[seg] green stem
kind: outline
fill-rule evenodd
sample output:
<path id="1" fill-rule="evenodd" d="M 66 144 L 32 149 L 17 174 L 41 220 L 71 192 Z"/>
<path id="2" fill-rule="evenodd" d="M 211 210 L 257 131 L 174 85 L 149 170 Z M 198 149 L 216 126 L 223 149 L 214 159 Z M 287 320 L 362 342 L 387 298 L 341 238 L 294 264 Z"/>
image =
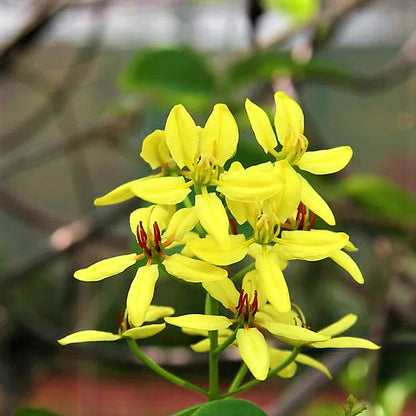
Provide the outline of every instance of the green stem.
<path id="1" fill-rule="evenodd" d="M 210 342 L 209 361 L 209 401 L 217 400 L 219 395 L 219 356 L 215 352 L 218 346 L 218 331 L 209 331 L 208 333 Z M 206 315 L 216 315 L 218 312 L 219 306 L 218 302 L 214 299 L 207 293 L 205 305 L 205 311 Z"/>
<path id="2" fill-rule="evenodd" d="M 287 359 L 277 366 L 272 369 L 269 373 L 267 379 L 268 379 L 280 372 L 295 360 L 297 356 L 300 352 L 300 347 L 295 347 L 292 352 Z M 254 379 L 244 384 L 240 387 L 230 391 L 230 390 L 218 398 L 222 399 L 234 395 L 247 390 L 260 384 L 264 381 L 261 380 Z"/>
<path id="3" fill-rule="evenodd" d="M 125 339 L 128 345 L 134 354 L 136 358 L 140 360 L 144 364 L 152 370 L 167 380 L 174 384 L 185 388 L 190 389 L 204 395 L 204 396 L 208 396 L 207 391 L 192 383 L 177 376 L 163 368 L 150 358 L 140 349 L 135 341 L 131 339 Z"/>
<path id="4" fill-rule="evenodd" d="M 247 365 L 243 362 L 240 367 L 240 368 L 234 378 L 228 390 L 228 392 L 231 392 L 237 389 L 240 385 L 247 373 L 248 369 Z"/>
<path id="5" fill-rule="evenodd" d="M 231 280 L 235 282 L 241 280 L 247 272 L 248 272 L 254 269 L 255 268 L 255 264 L 254 262 L 252 263 L 241 270 L 234 275 L 231 279 Z"/>
<path id="6" fill-rule="evenodd" d="M 223 351 L 231 344 L 233 343 L 236 338 L 236 335 L 237 331 L 239 328 L 237 327 L 229 337 L 220 345 L 213 351 L 213 354 L 218 355 Z"/>

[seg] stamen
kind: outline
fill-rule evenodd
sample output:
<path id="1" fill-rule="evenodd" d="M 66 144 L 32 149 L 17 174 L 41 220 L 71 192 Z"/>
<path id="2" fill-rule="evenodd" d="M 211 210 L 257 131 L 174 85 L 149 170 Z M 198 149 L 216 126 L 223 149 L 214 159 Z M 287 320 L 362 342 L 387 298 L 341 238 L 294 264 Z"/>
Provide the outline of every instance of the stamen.
<path id="1" fill-rule="evenodd" d="M 241 309 L 243 301 L 244 295 L 244 289 L 242 289 L 240 293 L 239 298 L 238 304 L 236 309 L 237 309 L 238 312 L 241 313 Z"/>
<path id="2" fill-rule="evenodd" d="M 249 307 L 248 294 L 246 293 L 243 300 L 244 308 L 244 318 L 246 322 L 249 320 Z"/>
<path id="3" fill-rule="evenodd" d="M 308 232 L 309 231 L 311 230 L 313 226 L 315 221 L 315 217 L 316 217 L 314 212 L 313 211 L 309 211 L 311 212 L 311 216 L 308 227 L 307 228 Z"/>
<path id="4" fill-rule="evenodd" d="M 232 234 L 237 235 L 238 233 L 237 225 L 235 220 L 233 219 L 235 218 L 229 217 L 229 221 Z"/>
<path id="5" fill-rule="evenodd" d="M 254 292 L 254 297 L 251 307 L 252 316 L 253 315 L 257 312 L 258 308 L 258 294 L 256 289 Z"/>
<path id="6" fill-rule="evenodd" d="M 158 252 L 160 252 L 160 245 L 161 239 L 160 230 L 158 225 L 157 222 L 154 222 L 153 227 L 154 235 L 155 247 Z"/>
<path id="7" fill-rule="evenodd" d="M 299 204 L 298 211 L 298 216 L 300 212 L 300 220 L 299 224 L 297 228 L 298 230 L 302 230 L 303 229 L 306 217 L 306 210 L 305 206 L 302 202 Z"/>

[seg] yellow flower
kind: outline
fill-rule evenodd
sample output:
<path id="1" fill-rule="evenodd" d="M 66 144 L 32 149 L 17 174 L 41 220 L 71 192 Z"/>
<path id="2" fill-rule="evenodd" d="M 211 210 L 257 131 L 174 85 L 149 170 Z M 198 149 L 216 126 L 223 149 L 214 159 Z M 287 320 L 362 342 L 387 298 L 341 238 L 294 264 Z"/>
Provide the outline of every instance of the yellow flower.
<path id="1" fill-rule="evenodd" d="M 276 134 L 274 132 L 267 114 L 258 106 L 248 99 L 245 104 L 248 117 L 254 132 L 256 139 L 266 153 L 274 155 L 277 160 L 285 159 L 293 166 L 297 166 L 298 168 L 318 175 L 334 173 L 344 168 L 352 158 L 352 149 L 348 146 L 341 146 L 327 150 L 307 151 L 308 141 L 304 135 L 304 117 L 300 106 L 291 98 L 283 92 L 276 92 L 274 97 L 276 108 L 274 122 Z M 331 225 L 335 225 L 335 219 L 329 206 L 301 175 L 298 176 L 301 182 L 301 201 L 310 209 Z M 281 145 L 281 152 L 276 152 L 277 142 Z"/>
<path id="2" fill-rule="evenodd" d="M 203 285 L 210 295 L 232 312 L 233 318 L 222 316 L 196 314 L 165 318 L 167 323 L 184 328 L 186 332 L 190 332 L 206 336 L 206 331 L 219 330 L 219 341 L 224 342 L 227 336 L 233 333 L 226 329 L 236 323 L 236 342 L 240 356 L 256 379 L 266 380 L 270 366 L 270 357 L 269 348 L 260 328 L 264 328 L 258 320 L 257 315 L 265 303 L 262 292 L 258 290 L 257 280 L 255 276 L 256 271 L 247 273 L 243 281 L 243 289 L 239 293 L 230 279 L 224 279 L 213 282 L 204 282 Z M 307 343 L 329 339 L 329 336 L 315 333 L 305 328 L 294 326 L 287 323 L 293 318 L 290 313 L 285 319 L 275 320 L 271 333 L 275 335 L 283 335 L 302 343 Z M 209 346 L 208 341 L 204 340 L 192 347 L 198 351 L 202 351 Z"/>
<path id="3" fill-rule="evenodd" d="M 228 265 L 240 261 L 249 253 L 255 260 L 255 267 L 259 274 L 260 286 L 268 301 L 282 312 L 288 312 L 292 309 L 289 291 L 283 273 L 288 261 L 297 259 L 311 261 L 316 261 L 330 257 L 348 271 L 360 283 L 364 282 L 361 273 L 356 265 L 350 257 L 341 250 L 349 243 L 349 236 L 344 233 L 321 230 L 309 230 L 281 231 L 279 220 L 272 211 L 266 211 L 259 208 L 259 204 L 253 203 L 252 209 L 246 204 L 246 217 L 253 229 L 253 237 L 247 239 L 241 234 L 229 236 L 229 245 L 225 248 L 219 249 L 215 240 L 210 237 L 202 238 L 195 238 L 188 241 L 186 246 L 189 251 L 201 259 L 215 265 Z"/>
<path id="4" fill-rule="evenodd" d="M 135 326 L 140 326 L 143 322 L 145 314 L 153 298 L 156 283 L 159 276 L 159 265 L 152 263 L 155 258 L 162 257 L 162 263 L 168 272 L 172 275 L 189 282 L 200 282 L 225 278 L 228 274 L 225 270 L 200 260 L 190 258 L 177 253 L 169 255 L 164 251 L 185 244 L 182 240 L 186 234 L 194 228 L 198 221 L 195 208 L 184 208 L 177 211 L 171 216 L 167 210 L 160 206 L 151 206 L 144 208 L 140 208 L 132 212 L 130 216 L 130 228 L 142 250 L 140 254 L 133 253 L 114 257 L 100 261 L 84 269 L 79 270 L 74 273 L 74 277 L 83 281 L 97 281 L 120 273 L 140 260 L 147 257 L 147 264 L 139 268 L 131 284 L 127 297 L 127 311 L 130 322 Z"/>
<path id="5" fill-rule="evenodd" d="M 65 345 L 76 343 L 102 341 L 114 341 L 125 338 L 135 339 L 141 339 L 150 337 L 157 334 L 165 328 L 166 324 L 154 324 L 142 326 L 130 327 L 129 321 L 125 313 L 124 319 L 119 322 L 119 329 L 117 334 L 105 331 L 87 330 L 79 331 L 64 337 L 58 340 L 58 344 Z M 144 317 L 144 322 L 151 322 L 171 315 L 174 313 L 174 309 L 170 307 L 166 307 L 150 305 Z"/>

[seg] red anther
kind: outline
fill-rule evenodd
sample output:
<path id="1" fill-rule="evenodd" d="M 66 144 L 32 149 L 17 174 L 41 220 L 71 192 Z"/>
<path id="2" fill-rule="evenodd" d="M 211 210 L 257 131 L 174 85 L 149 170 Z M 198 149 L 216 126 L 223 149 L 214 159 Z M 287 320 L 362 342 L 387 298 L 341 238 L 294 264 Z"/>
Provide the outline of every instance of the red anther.
<path id="1" fill-rule="evenodd" d="M 301 201 L 298 206 L 297 211 L 296 221 L 298 221 L 299 220 L 302 213 L 301 211 L 302 211 L 303 204 Z"/>
<path id="2" fill-rule="evenodd" d="M 235 220 L 234 219 L 234 218 L 229 217 L 229 221 L 232 234 L 237 235 L 238 233 L 237 225 Z"/>
<path id="3" fill-rule="evenodd" d="M 140 232 L 141 238 L 144 243 L 145 245 L 147 241 L 147 235 L 145 231 L 141 220 L 139 223 L 140 228 Z"/>
<path id="4" fill-rule="evenodd" d="M 243 302 L 245 307 L 244 314 L 244 318 L 246 322 L 249 320 L 249 307 L 248 294 L 246 293 L 244 297 L 244 298 Z"/>
<path id="5" fill-rule="evenodd" d="M 254 292 L 254 298 L 251 307 L 252 310 L 251 311 L 253 316 L 257 311 L 258 309 L 258 294 L 256 289 Z"/>
<path id="6" fill-rule="evenodd" d="M 142 247 L 143 250 L 143 245 L 144 245 L 141 237 L 139 225 L 137 225 L 136 232 L 136 239 L 137 243 Z"/>
<path id="7" fill-rule="evenodd" d="M 151 255 L 151 251 L 147 246 L 147 235 L 143 227 L 142 221 L 139 222 L 140 231 L 137 231 L 137 235 L 139 236 L 140 234 L 139 243 L 143 250 L 147 255 Z"/>
<path id="8" fill-rule="evenodd" d="M 160 246 L 161 238 L 159 226 L 158 226 L 157 222 L 154 222 L 153 227 L 154 234 L 155 246 L 157 251 L 160 252 Z"/>
<path id="9" fill-rule="evenodd" d="M 239 313 L 241 312 L 242 302 L 243 304 L 244 293 L 244 289 L 242 289 L 240 293 L 238 302 L 237 309 Z"/>
<path id="10" fill-rule="evenodd" d="M 117 322 L 118 320 L 118 328 L 122 329 L 123 319 L 123 314 L 120 312 L 118 315 Z"/>
<path id="11" fill-rule="evenodd" d="M 311 216 L 307 229 L 309 231 L 311 230 L 314 224 L 315 220 L 315 213 L 313 211 L 309 211 L 311 212 Z"/>
<path id="12" fill-rule="evenodd" d="M 302 230 L 303 229 L 306 217 L 306 209 L 303 203 L 301 202 L 298 207 L 298 210 L 297 220 L 299 219 L 298 217 L 300 217 L 300 220 L 299 224 L 297 228 L 298 230 Z"/>

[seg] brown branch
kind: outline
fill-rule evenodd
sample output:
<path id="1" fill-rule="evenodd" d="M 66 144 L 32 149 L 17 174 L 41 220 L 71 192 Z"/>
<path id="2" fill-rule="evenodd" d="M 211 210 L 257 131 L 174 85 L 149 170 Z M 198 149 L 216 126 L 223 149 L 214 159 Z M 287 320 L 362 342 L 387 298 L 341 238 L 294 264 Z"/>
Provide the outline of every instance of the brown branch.
<path id="1" fill-rule="evenodd" d="M 0 138 L 0 151 L 4 154 L 14 150 L 30 138 L 43 127 L 46 121 L 52 116 L 60 113 L 64 108 L 66 103 L 73 93 L 76 88 L 88 73 L 89 65 L 81 65 L 85 62 L 91 62 L 98 52 L 103 40 L 103 33 L 104 29 L 102 16 L 101 16 L 110 0 L 100 2 L 96 9 L 99 13 L 94 20 L 94 26 L 85 45 L 80 48 L 73 59 L 71 64 L 56 90 L 50 94 L 50 98 L 45 105 L 36 110 L 18 125 L 7 132 Z"/>
<path id="2" fill-rule="evenodd" d="M 82 147 L 87 146 L 96 141 L 107 141 L 112 144 L 117 143 L 121 137 L 127 133 L 139 120 L 141 108 L 126 110 L 119 114 L 107 117 L 100 121 L 94 126 L 87 129 L 77 134 L 71 135 L 63 140 L 57 138 L 46 143 L 36 148 L 32 148 L 25 153 L 21 153 L 17 154 L 12 158 L 0 169 L 0 179 L 5 179 L 9 178 L 17 173 L 30 169 L 54 158 L 62 156 L 67 152 L 74 152 Z M 65 147 L 63 142 L 66 143 Z"/>
<path id="3" fill-rule="evenodd" d="M 38 6 L 33 15 L 16 35 L 0 50 L 0 74 L 3 74 L 6 69 L 10 67 L 18 56 L 36 41 L 57 15 L 65 7 L 65 1 L 58 2 L 51 0 L 39 2 Z"/>
<path id="4" fill-rule="evenodd" d="M 35 227 L 52 231 L 53 230 L 64 225 L 65 221 L 59 217 L 36 208 L 31 207 L 11 193 L 0 187 L 0 205 L 3 211 L 7 212 L 12 216 L 20 219 L 26 223 L 26 225 L 30 225 Z"/>
<path id="5" fill-rule="evenodd" d="M 344 1 L 332 1 L 328 2 L 328 6 L 324 9 L 316 16 L 312 17 L 309 21 L 300 26 L 291 27 L 282 34 L 279 35 L 276 39 L 266 42 L 261 45 L 262 49 L 271 48 L 278 46 L 288 41 L 297 35 L 305 31 L 311 31 L 315 32 L 317 28 L 323 25 L 331 25 L 331 24 L 363 4 L 370 0 L 346 0 Z"/>
<path id="6" fill-rule="evenodd" d="M 102 218 L 94 218 L 90 220 L 82 221 L 75 221 L 56 230 L 51 235 L 48 243 L 35 248 L 29 261 L 23 262 L 20 258 L 17 264 L 7 269 L 0 272 L 0 289 L 7 286 L 7 291 L 26 278 L 30 278 L 35 273 L 49 263 L 67 254 L 80 247 L 88 241 L 106 233 L 109 226 L 125 217 L 140 204 L 139 199 L 135 199 L 119 205 Z M 4 290 L 0 290 L 0 295 L 4 293 Z"/>

